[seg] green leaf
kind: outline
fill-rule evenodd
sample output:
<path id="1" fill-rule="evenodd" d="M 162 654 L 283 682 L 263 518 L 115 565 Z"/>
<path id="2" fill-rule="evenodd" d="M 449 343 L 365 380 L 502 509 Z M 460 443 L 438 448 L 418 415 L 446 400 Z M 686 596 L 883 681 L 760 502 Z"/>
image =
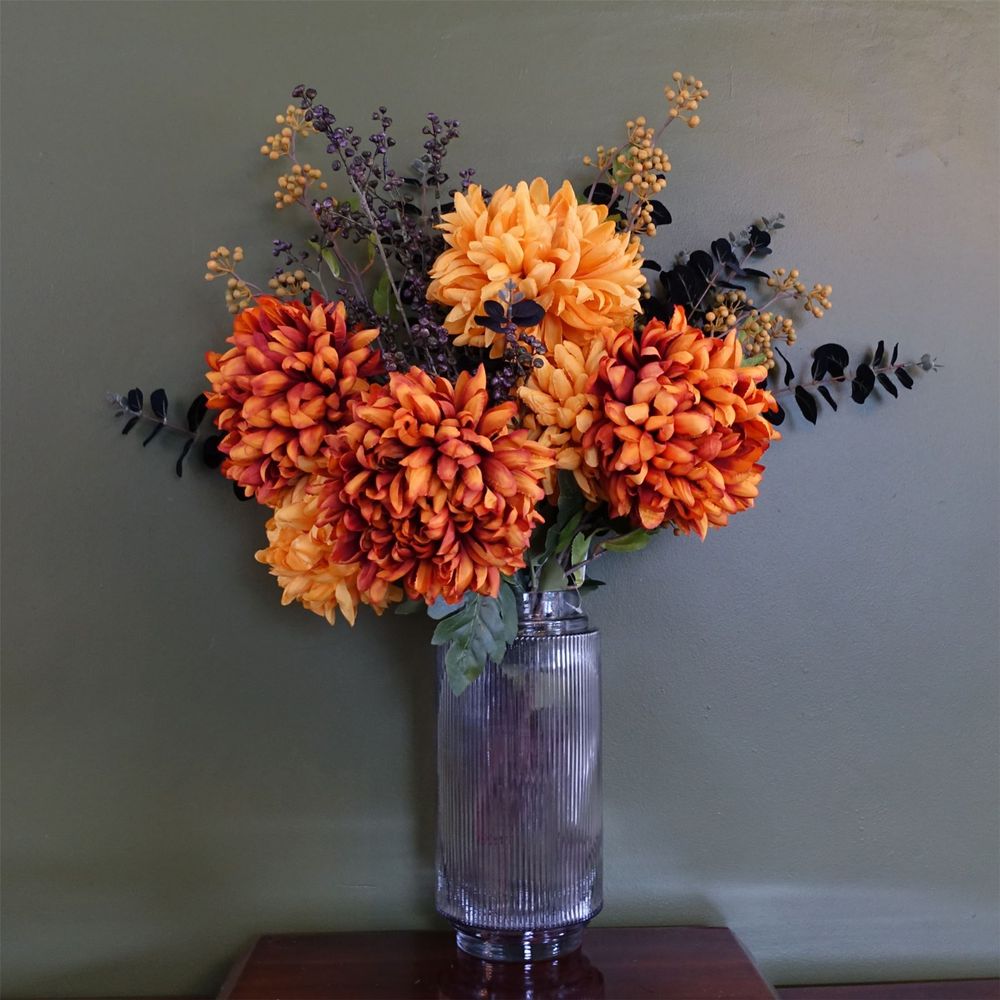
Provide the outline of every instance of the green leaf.
<path id="1" fill-rule="evenodd" d="M 564 551 L 577 527 L 575 526 L 563 540 L 564 529 L 576 518 L 577 526 L 583 515 L 585 500 L 571 472 L 559 471 L 559 495 L 556 518 L 546 534 L 544 549 L 538 561 L 538 565 L 543 565 L 550 561 L 554 554 Z"/>
<path id="2" fill-rule="evenodd" d="M 638 551 L 646 547 L 653 538 L 654 533 L 640 528 L 626 534 L 602 542 L 602 546 L 605 550 L 623 552 Z"/>
<path id="3" fill-rule="evenodd" d="M 517 592 L 512 584 L 505 578 L 501 584 L 499 595 L 500 609 L 505 639 L 507 646 L 515 639 L 518 629 L 518 611 L 519 601 Z"/>
<path id="4" fill-rule="evenodd" d="M 573 538 L 571 548 L 571 566 L 586 562 L 589 554 L 592 537 L 581 532 Z M 573 573 L 573 584 L 579 587 L 586 578 L 586 565 L 581 565 Z"/>
<path id="5" fill-rule="evenodd" d="M 501 584 L 499 598 L 468 593 L 461 608 L 440 620 L 431 642 L 436 645 L 449 644 L 445 656 L 445 665 L 449 684 L 455 694 L 459 694 L 484 670 L 487 660 L 502 663 L 507 647 L 517 632 L 517 601 L 512 587 L 505 579 Z"/>
<path id="6" fill-rule="evenodd" d="M 560 554 L 565 551 L 571 542 L 575 540 L 576 533 L 583 516 L 583 510 L 581 509 L 575 513 L 565 525 L 559 533 L 556 540 L 555 553 Z"/>
<path id="7" fill-rule="evenodd" d="M 750 367 L 762 364 L 766 361 L 766 354 L 762 353 L 759 353 L 751 357 L 745 357 L 741 363 L 741 367 Z"/>
<path id="8" fill-rule="evenodd" d="M 378 246 L 377 239 L 374 233 L 370 233 L 367 242 L 367 262 L 369 265 L 373 262 L 376 255 Z"/>
<path id="9" fill-rule="evenodd" d="M 388 273 L 383 273 L 374 291 L 372 298 L 372 305 L 376 313 L 382 316 L 388 316 L 391 290 L 390 281 Z"/>
<path id="10" fill-rule="evenodd" d="M 576 511 L 582 509 L 584 505 L 584 498 L 576 479 L 571 472 L 561 470 L 558 475 L 559 496 L 558 503 L 558 516 L 557 521 L 565 524 Z"/>
<path id="11" fill-rule="evenodd" d="M 471 632 L 465 632 L 448 646 L 445 657 L 446 672 L 449 684 L 454 694 L 459 695 L 478 677 L 485 665 L 484 661 L 480 664 L 471 649 L 472 636 Z"/>
<path id="12" fill-rule="evenodd" d="M 490 657 L 496 661 L 502 660 L 506 647 L 506 639 L 504 633 L 504 628 L 499 600 L 490 598 L 485 598 L 480 601 L 479 610 L 480 627 L 479 632 L 484 648 Z"/>
<path id="13" fill-rule="evenodd" d="M 471 608 L 465 607 L 460 611 L 441 620 L 436 627 L 431 640 L 432 645 L 441 645 L 451 640 L 468 627 L 474 618 Z"/>
<path id="14" fill-rule="evenodd" d="M 557 559 L 549 559 L 542 568 L 538 586 L 541 591 L 551 591 L 567 589 L 568 583 L 565 572 Z"/>
<path id="15" fill-rule="evenodd" d="M 335 278 L 341 278 L 341 268 L 339 259 L 332 249 L 326 248 L 321 251 L 321 255 L 323 260 Z"/>

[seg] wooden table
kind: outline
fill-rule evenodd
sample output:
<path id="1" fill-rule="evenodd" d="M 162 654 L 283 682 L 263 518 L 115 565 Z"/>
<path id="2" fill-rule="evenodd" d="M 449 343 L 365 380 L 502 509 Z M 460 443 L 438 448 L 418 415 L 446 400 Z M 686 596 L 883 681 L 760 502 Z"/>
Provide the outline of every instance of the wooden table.
<path id="1" fill-rule="evenodd" d="M 479 1000 L 644 1000 L 772 1000 L 776 997 L 734 935 L 726 928 L 675 927 L 626 929 L 596 928 L 587 931 L 582 950 L 560 959 L 526 965 L 482 962 L 459 951 L 448 932 L 360 932 L 300 935 L 267 935 L 259 938 L 231 974 L 219 996 L 221 1000 Z"/>

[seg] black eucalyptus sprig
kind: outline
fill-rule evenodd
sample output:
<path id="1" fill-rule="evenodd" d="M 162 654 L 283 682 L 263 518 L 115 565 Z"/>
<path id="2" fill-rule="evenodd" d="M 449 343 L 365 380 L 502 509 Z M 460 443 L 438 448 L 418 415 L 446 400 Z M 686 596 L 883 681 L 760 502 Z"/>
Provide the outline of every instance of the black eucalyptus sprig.
<path id="1" fill-rule="evenodd" d="M 670 269 L 664 269 L 655 260 L 647 259 L 643 265 L 644 269 L 659 273 L 658 283 L 644 303 L 645 319 L 658 318 L 669 322 L 675 307 L 683 307 L 689 323 L 702 329 L 713 302 L 708 293 L 717 289 L 745 291 L 750 283 L 767 280 L 770 276 L 767 272 L 747 265 L 750 260 L 760 260 L 772 254 L 771 231 L 784 228 L 783 215 L 779 214 L 773 220 L 763 219 L 745 229 L 738 235 L 731 233 L 712 242 L 709 251 L 701 250 L 681 254 Z"/>
<path id="2" fill-rule="evenodd" d="M 795 372 L 787 358 L 779 352 L 785 367 L 782 387 L 772 391 L 775 397 L 790 395 L 806 420 L 814 425 L 817 421 L 819 407 L 814 390 L 824 399 L 833 411 L 838 411 L 838 404 L 831 390 L 833 386 L 850 384 L 852 401 L 862 406 L 879 387 L 895 399 L 899 394 L 896 382 L 906 390 L 911 390 L 916 382 L 910 372 L 939 370 L 943 365 L 926 353 L 918 360 L 899 362 L 899 343 L 895 344 L 887 361 L 884 341 L 880 340 L 868 360 L 859 362 L 853 369 L 849 368 L 850 354 L 842 344 L 830 343 L 821 345 L 812 352 L 811 379 L 795 383 Z M 776 427 L 784 421 L 786 412 L 779 402 L 777 411 L 763 414 Z"/>
<path id="3" fill-rule="evenodd" d="M 545 310 L 537 302 L 526 299 L 518 290 L 515 282 L 510 281 L 501 289 L 498 299 L 484 303 L 485 315 L 476 315 L 475 320 L 479 325 L 504 337 L 504 352 L 500 359 L 490 359 L 486 366 L 488 370 L 488 384 L 492 398 L 499 400 L 509 398 L 513 393 L 515 386 L 527 379 L 533 367 L 539 367 L 543 364 L 544 344 L 533 335 L 524 331 L 537 327 L 545 316 Z"/>
<path id="4" fill-rule="evenodd" d="M 107 399 L 114 409 L 114 417 L 125 419 L 121 434 L 126 435 L 141 423 L 152 427 L 151 431 L 142 442 L 144 448 L 165 429 L 183 441 L 175 466 L 176 475 L 182 478 L 184 463 L 196 445 L 200 443 L 200 456 L 206 467 L 217 468 L 224 458 L 217 448 L 223 436 L 214 432 L 206 434 L 201 433 L 203 423 L 208 411 L 206 398 L 203 393 L 195 397 L 187 409 L 183 424 L 173 422 L 168 418 L 169 404 L 167 393 L 161 387 L 152 391 L 147 402 L 141 389 L 133 388 L 124 394 L 108 392 Z M 243 500 L 243 491 L 237 487 L 237 495 Z"/>

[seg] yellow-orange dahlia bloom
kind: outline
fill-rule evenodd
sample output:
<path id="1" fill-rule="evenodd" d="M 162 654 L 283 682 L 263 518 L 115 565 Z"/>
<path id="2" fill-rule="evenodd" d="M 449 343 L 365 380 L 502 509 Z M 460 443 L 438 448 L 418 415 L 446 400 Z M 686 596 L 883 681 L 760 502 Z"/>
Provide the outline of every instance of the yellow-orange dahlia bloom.
<path id="1" fill-rule="evenodd" d="M 433 264 L 427 298 L 450 308 L 444 324 L 457 344 L 488 345 L 496 356 L 503 353 L 503 337 L 476 324 L 475 315 L 481 315 L 486 301 L 496 300 L 507 282 L 513 281 L 522 295 L 541 304 L 547 312 L 537 334 L 550 352 L 565 339 L 586 347 L 601 327 L 629 324 L 639 309 L 640 290 L 644 284 L 638 239 L 617 232 L 605 206 L 579 203 L 568 180 L 550 199 L 547 183 L 538 178 L 530 184 L 522 181 L 514 188 L 502 186 L 486 204 L 480 185 L 470 185 L 467 194 L 455 193 L 455 210 L 443 216 L 441 226 L 448 247 Z"/>
<path id="2" fill-rule="evenodd" d="M 368 387 L 366 379 L 382 371 L 381 354 L 370 346 L 379 334 L 375 329 L 348 332 L 344 303 L 326 302 L 314 295 L 311 307 L 297 301 L 281 301 L 267 296 L 235 317 L 230 350 L 221 355 L 211 352 L 206 356 L 211 370 L 206 374 L 212 388 L 207 394 L 209 408 L 218 411 L 216 425 L 226 434 L 219 447 L 225 458 L 221 471 L 261 502 L 274 506 L 282 493 L 304 474 L 316 471 L 325 437 L 335 431 L 346 414 L 346 401 Z"/>
<path id="3" fill-rule="evenodd" d="M 630 328 L 622 331 L 613 340 L 589 388 L 599 396 L 601 412 L 583 436 L 584 461 L 596 470 L 613 516 L 628 516 L 637 524 L 650 530 L 671 522 L 679 533 L 697 532 L 703 539 L 709 526 L 725 526 L 730 515 L 752 506 L 764 468 L 757 462 L 778 434 L 762 414 L 777 409 L 772 395 L 757 384 L 766 378 L 765 366 L 740 367 L 744 355 L 734 332 L 719 340 L 688 326 L 683 310 L 677 308 L 669 325 L 654 319 L 643 330 L 638 341 Z"/>
<path id="4" fill-rule="evenodd" d="M 284 491 L 266 527 L 268 547 L 255 553 L 257 561 L 269 566 L 283 592 L 282 605 L 298 601 L 308 610 L 325 618 L 331 625 L 335 623 L 337 609 L 353 626 L 359 603 L 368 603 L 380 615 L 387 605 L 403 598 L 399 588 L 391 587 L 376 602 L 360 592 L 357 581 L 359 566 L 335 562 L 332 558 L 332 528 L 318 524 L 320 477 L 303 475 L 290 489 Z"/>
<path id="5" fill-rule="evenodd" d="M 466 591 L 496 596 L 502 574 L 521 569 L 532 529 L 541 518 L 534 506 L 544 495 L 540 482 L 553 457 L 546 447 L 530 440 L 527 431 L 509 429 L 517 407 L 512 401 L 488 408 L 485 371 L 482 365 L 475 374 L 462 373 L 454 384 L 416 368 L 390 375 L 388 386 L 372 385 L 365 398 L 352 404 L 353 419 L 329 439 L 329 480 L 321 487 L 321 520 L 333 526 L 333 559 L 359 564 L 358 587 L 377 602 L 391 585 L 399 583 L 411 599 L 457 603 Z"/>
<path id="6" fill-rule="evenodd" d="M 583 494 L 592 502 L 601 498 L 595 471 L 582 460 L 582 440 L 598 412 L 598 397 L 588 390 L 588 383 L 597 370 L 601 359 L 607 355 L 604 338 L 594 338 L 586 352 L 571 341 L 556 345 L 550 358 L 545 358 L 541 366 L 533 369 L 526 383 L 519 388 L 518 395 L 524 409 L 522 424 L 529 432 L 531 438 L 552 449 L 556 455 L 556 466 L 547 471 L 544 482 L 546 495 L 554 494 L 557 486 L 557 469 L 571 471 Z"/>

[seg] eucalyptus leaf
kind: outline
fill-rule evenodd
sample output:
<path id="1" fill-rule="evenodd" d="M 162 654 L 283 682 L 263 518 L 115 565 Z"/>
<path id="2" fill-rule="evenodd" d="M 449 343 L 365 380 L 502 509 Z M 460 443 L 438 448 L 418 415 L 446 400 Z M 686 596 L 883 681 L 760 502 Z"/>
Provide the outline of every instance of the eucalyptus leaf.
<path id="1" fill-rule="evenodd" d="M 182 477 L 184 460 L 188 453 L 191 449 L 195 442 L 195 438 L 191 437 L 186 440 L 183 446 L 175 466 L 175 472 L 178 478 Z"/>
<path id="2" fill-rule="evenodd" d="M 167 395 L 164 389 L 158 388 L 151 393 L 150 400 L 150 407 L 156 417 L 162 421 L 166 420 L 168 409 L 168 400 Z"/>

